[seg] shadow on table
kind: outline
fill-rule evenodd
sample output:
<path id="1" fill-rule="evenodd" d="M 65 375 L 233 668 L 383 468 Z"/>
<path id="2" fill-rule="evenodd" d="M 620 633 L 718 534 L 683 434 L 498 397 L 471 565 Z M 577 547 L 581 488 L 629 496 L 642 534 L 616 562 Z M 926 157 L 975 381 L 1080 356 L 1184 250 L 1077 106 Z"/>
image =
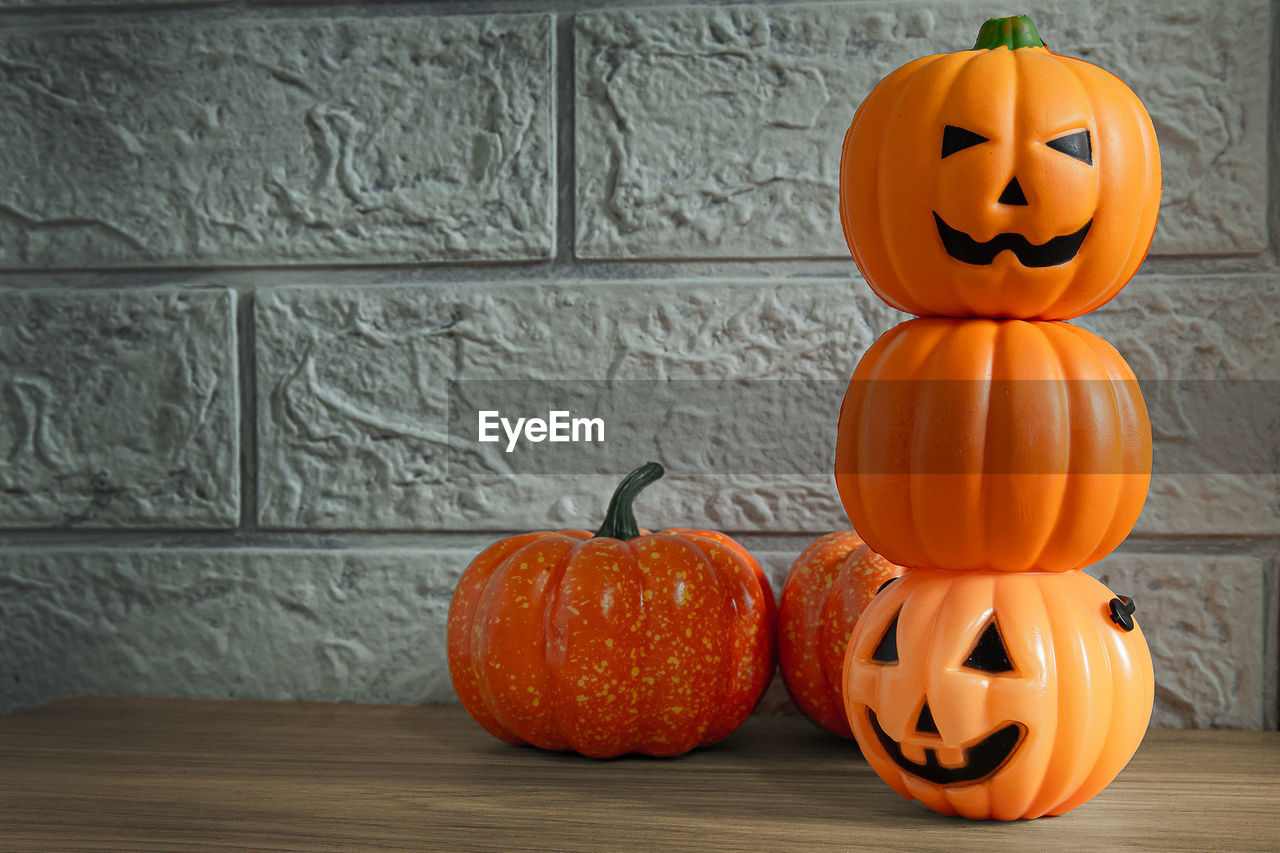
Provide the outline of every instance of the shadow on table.
<path id="1" fill-rule="evenodd" d="M 720 743 L 668 759 L 632 754 L 610 759 L 592 759 L 573 752 L 552 752 L 529 746 L 512 746 L 494 739 L 477 727 L 464 746 L 474 758 L 468 770 L 472 790 L 486 808 L 540 815 L 540 820 L 562 825 L 584 815 L 608 813 L 617 820 L 639 823 L 661 822 L 668 830 L 725 825 L 739 832 L 756 825 L 782 832 L 786 827 L 847 832 L 860 824 L 945 832 L 951 836 L 973 826 L 996 828 L 1029 822 L 970 821 L 938 815 L 916 802 L 903 799 L 879 779 L 852 742 L 833 735 L 802 718 L 752 718 L 736 733 Z"/>

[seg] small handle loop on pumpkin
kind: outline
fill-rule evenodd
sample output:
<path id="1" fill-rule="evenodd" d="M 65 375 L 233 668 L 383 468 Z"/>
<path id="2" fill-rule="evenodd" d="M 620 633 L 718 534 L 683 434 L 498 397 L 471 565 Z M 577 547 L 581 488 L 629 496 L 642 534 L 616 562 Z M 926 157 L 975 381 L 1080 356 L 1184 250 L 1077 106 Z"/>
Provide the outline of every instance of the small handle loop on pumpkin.
<path id="1" fill-rule="evenodd" d="M 603 523 L 593 538 L 605 537 L 626 540 L 637 538 L 640 534 L 633 510 L 633 502 L 640 491 L 663 476 L 665 471 L 662 465 L 656 462 L 650 462 L 628 474 L 616 488 L 609 505 Z"/>
<path id="2" fill-rule="evenodd" d="M 1131 597 L 1121 595 L 1111 599 L 1109 603 L 1110 617 L 1114 623 L 1126 632 L 1132 631 L 1136 625 L 1132 616 L 1136 609 L 1136 605 Z"/>

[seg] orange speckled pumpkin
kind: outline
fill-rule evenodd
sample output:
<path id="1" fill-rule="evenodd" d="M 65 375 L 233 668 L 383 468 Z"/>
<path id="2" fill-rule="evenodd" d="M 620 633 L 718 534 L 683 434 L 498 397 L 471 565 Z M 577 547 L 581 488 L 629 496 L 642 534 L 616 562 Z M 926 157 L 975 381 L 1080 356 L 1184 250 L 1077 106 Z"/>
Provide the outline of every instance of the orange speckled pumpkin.
<path id="1" fill-rule="evenodd" d="M 1092 798 L 1117 775 L 1135 752 L 1145 732 L 1153 702 L 1153 672 L 1146 641 L 1133 616 L 1133 599 L 1118 597 L 1084 572 L 1004 574 L 913 570 L 888 586 L 870 605 L 856 626 L 845 660 L 844 683 L 847 710 L 857 742 L 874 770 L 903 797 L 920 800 L 934 811 L 974 818 L 1015 819 L 1061 814 Z"/>
<path id="2" fill-rule="evenodd" d="M 784 584 L 779 609 L 778 647 L 780 668 L 787 689 L 796 706 L 820 725 L 840 737 L 852 738 L 842 698 L 841 679 L 846 648 L 856 620 L 883 584 L 903 571 L 871 550 L 854 531 L 839 531 L 822 536 L 805 549 L 793 565 Z"/>
<path id="3" fill-rule="evenodd" d="M 890 305 L 918 315 L 1067 319 L 1095 309 L 1113 297 L 1134 274 L 1147 253 L 1155 229 L 1161 192 L 1161 169 L 1155 130 L 1140 100 L 1115 75 L 1085 61 L 1049 51 L 1028 18 L 989 20 L 973 50 L 924 57 L 910 62 L 881 81 L 859 107 L 845 139 L 840 170 L 840 209 L 847 242 L 869 285 Z"/>
<path id="4" fill-rule="evenodd" d="M 1069 323 L 1011 320 L 918 318 L 891 329 L 875 342 L 856 367 L 841 409 L 836 446 L 836 485 L 853 527 L 875 551 L 902 567 L 1013 571 L 1064 571 L 1085 567 L 1103 558 L 1125 538 L 1140 514 L 1150 482 L 1152 450 L 1150 424 L 1140 389 L 1125 360 L 1106 341 Z"/>
<path id="5" fill-rule="evenodd" d="M 673 529 L 650 534 L 637 529 L 630 504 L 639 490 L 663 475 L 662 466 L 652 462 L 629 475 L 617 489 L 599 533 L 571 530 L 533 532 L 499 541 L 478 555 L 463 574 L 452 599 L 448 625 L 448 660 L 452 682 L 463 706 L 488 732 L 505 741 L 605 758 L 631 752 L 667 757 L 724 739 L 745 720 L 771 679 L 775 662 L 776 608 L 772 591 L 757 561 L 739 543 L 716 531 Z"/>

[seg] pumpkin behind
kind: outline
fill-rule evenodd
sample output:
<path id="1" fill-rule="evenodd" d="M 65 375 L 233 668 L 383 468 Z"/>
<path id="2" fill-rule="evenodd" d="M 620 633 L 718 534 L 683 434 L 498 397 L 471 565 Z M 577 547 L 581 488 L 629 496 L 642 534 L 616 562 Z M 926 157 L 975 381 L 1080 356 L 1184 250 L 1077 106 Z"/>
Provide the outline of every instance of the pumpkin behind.
<path id="1" fill-rule="evenodd" d="M 845 738 L 852 738 L 844 707 L 841 682 L 844 655 L 856 620 L 885 582 L 901 574 L 902 570 L 871 550 L 853 530 L 830 533 L 817 539 L 796 559 L 786 578 L 779 607 L 778 630 L 779 665 L 787 691 L 798 708 L 826 730 Z"/>

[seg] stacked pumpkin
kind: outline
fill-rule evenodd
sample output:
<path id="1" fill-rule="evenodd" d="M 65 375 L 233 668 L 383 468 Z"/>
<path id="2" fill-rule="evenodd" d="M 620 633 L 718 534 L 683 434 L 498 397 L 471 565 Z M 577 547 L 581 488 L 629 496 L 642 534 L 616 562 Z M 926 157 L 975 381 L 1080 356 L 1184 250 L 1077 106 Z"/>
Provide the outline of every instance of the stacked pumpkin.
<path id="1" fill-rule="evenodd" d="M 1048 51 L 1028 17 L 987 21 L 973 50 L 916 59 L 885 78 L 862 103 L 846 136 L 840 174 L 841 217 L 852 255 L 873 290 L 892 306 L 919 316 L 884 334 L 859 361 L 841 408 L 835 474 L 842 502 L 857 533 L 876 553 L 909 570 L 874 597 L 856 624 L 843 661 L 841 698 L 853 734 L 874 770 L 899 793 L 942 813 L 1006 819 L 1064 813 L 1103 789 L 1129 760 L 1145 732 L 1153 700 L 1153 667 L 1129 597 L 1117 596 L 1083 572 L 1119 545 L 1138 518 L 1150 482 L 1151 436 L 1145 405 L 1131 369 L 1107 342 L 1067 321 L 1109 301 L 1131 278 L 1149 249 L 1162 190 L 1155 130 L 1137 97 L 1117 78 L 1094 65 Z"/>

